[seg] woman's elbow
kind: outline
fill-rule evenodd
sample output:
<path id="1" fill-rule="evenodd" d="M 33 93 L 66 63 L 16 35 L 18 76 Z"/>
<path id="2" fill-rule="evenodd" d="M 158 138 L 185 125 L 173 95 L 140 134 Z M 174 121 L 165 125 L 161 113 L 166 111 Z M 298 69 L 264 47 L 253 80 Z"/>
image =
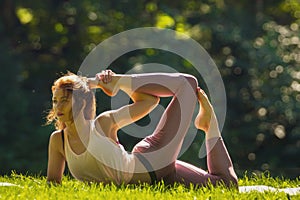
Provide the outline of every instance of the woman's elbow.
<path id="1" fill-rule="evenodd" d="M 152 96 L 151 101 L 153 105 L 158 105 L 160 101 L 160 98 L 156 96 Z"/>
<path id="2" fill-rule="evenodd" d="M 149 96 L 145 101 L 144 99 L 144 103 L 143 103 L 145 107 L 143 108 L 148 108 L 149 110 L 153 110 L 159 103 L 160 102 L 160 98 L 156 96 Z"/>
<path id="3" fill-rule="evenodd" d="M 160 98 L 156 96 L 150 96 L 152 97 L 148 97 L 150 98 L 146 101 L 150 103 L 148 104 L 151 106 L 157 106 L 159 104 L 160 100 Z"/>

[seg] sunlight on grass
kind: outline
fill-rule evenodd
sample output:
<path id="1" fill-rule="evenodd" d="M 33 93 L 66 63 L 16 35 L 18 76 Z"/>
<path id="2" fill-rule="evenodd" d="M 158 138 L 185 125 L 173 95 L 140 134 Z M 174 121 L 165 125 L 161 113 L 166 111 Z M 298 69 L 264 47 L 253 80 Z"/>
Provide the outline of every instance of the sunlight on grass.
<path id="1" fill-rule="evenodd" d="M 150 199 L 215 199 L 292 199 L 296 199 L 300 197 L 300 195 L 294 196 L 290 196 L 282 192 L 258 192 L 240 193 L 235 189 L 228 189 L 222 186 L 214 187 L 210 186 L 204 187 L 193 187 L 187 188 L 181 185 L 165 186 L 162 182 L 152 187 L 146 184 L 121 186 L 97 184 L 95 183 L 86 183 L 80 182 L 69 177 L 64 177 L 63 184 L 56 186 L 52 185 L 50 186 L 46 184 L 46 177 L 41 177 L 27 176 L 13 173 L 9 176 L 4 176 L 0 177 L 0 182 L 5 182 L 14 184 L 17 186 L 5 187 L 0 187 L 0 199 L 107 199 L 141 199 L 145 200 Z M 264 185 L 278 188 L 287 187 L 299 187 L 300 180 L 291 180 L 280 178 L 272 178 L 267 175 L 263 175 L 261 176 L 254 176 L 248 177 L 246 176 L 239 180 L 239 184 L 244 186 L 249 185 Z"/>

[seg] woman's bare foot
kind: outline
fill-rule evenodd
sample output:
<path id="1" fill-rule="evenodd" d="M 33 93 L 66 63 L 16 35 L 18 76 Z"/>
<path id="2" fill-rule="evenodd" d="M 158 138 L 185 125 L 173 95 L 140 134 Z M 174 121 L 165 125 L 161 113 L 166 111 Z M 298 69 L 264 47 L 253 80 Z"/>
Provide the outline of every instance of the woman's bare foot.
<path id="1" fill-rule="evenodd" d="M 211 118 L 213 111 L 212 105 L 211 104 L 206 94 L 202 89 L 198 87 L 197 90 L 197 95 L 200 106 L 199 107 L 199 112 L 195 119 L 194 124 L 196 128 L 202 130 L 206 133 L 207 133 L 210 126 Z"/>

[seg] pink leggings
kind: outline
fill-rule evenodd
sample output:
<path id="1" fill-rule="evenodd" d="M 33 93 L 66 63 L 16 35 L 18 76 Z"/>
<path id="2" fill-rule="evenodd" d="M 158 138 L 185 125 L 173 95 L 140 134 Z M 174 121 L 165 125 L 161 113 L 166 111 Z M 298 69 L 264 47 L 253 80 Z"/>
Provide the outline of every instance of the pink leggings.
<path id="1" fill-rule="evenodd" d="M 181 183 L 187 185 L 193 184 L 196 185 L 204 185 L 210 182 L 215 185 L 219 182 L 222 182 L 229 186 L 232 183 L 237 185 L 237 180 L 230 157 L 223 142 L 222 138 L 212 138 L 206 142 L 206 148 L 209 149 L 207 157 L 208 172 L 190 164 L 177 160 L 184 138 L 190 125 L 197 100 L 196 93 L 196 89 L 198 85 L 197 80 L 191 75 L 176 73 L 172 74 L 155 73 L 151 74 L 138 74 L 133 77 L 132 82 L 133 89 L 145 93 L 160 97 L 174 96 L 162 116 L 153 134 L 145 138 L 134 147 L 133 153 L 142 155 L 149 163 L 158 180 L 164 180 L 166 184 Z M 141 173 L 138 168 L 136 173 Z"/>

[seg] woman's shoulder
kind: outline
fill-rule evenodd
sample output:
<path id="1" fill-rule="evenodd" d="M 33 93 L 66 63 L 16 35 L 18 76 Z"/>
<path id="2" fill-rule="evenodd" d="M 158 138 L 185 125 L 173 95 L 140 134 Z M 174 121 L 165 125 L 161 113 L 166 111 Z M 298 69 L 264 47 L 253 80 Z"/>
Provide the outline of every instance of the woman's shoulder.
<path id="1" fill-rule="evenodd" d="M 63 131 L 61 130 L 56 130 L 52 132 L 50 136 L 50 138 L 53 138 L 62 137 Z"/>
<path id="2" fill-rule="evenodd" d="M 61 130 L 56 130 L 52 132 L 50 136 L 50 144 L 51 144 L 56 146 L 57 144 L 60 145 L 62 144 L 63 131 Z"/>
<path id="3" fill-rule="evenodd" d="M 49 141 L 49 145 L 50 149 L 55 149 L 57 150 L 64 155 L 63 152 L 64 141 L 63 132 L 62 130 L 56 130 L 51 133 Z"/>

